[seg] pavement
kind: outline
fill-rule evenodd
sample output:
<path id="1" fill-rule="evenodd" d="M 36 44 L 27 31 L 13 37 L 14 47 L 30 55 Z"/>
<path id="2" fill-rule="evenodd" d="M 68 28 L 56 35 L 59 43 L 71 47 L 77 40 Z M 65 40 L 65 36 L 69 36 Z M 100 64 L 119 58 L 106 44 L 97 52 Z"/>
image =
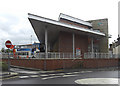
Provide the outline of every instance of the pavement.
<path id="1" fill-rule="evenodd" d="M 27 84 L 32 85 L 30 84 L 34 85 L 33 84 L 36 86 L 36 84 L 40 84 L 38 85 L 44 84 L 48 84 L 46 85 L 51 84 L 79 84 L 81 86 L 97 86 L 101 85 L 99 86 L 119 86 L 117 85 L 118 81 L 118 71 L 77 71 L 63 72 L 65 71 L 57 72 L 54 71 L 50 72 L 42 72 L 39 74 L 37 75 L 39 76 L 32 77 L 30 77 L 34 75 L 24 75 L 20 76 L 23 78 L 18 77 L 13 79 L 8 80 L 4 80 L 3 83 L 4 84 L 12 84 L 11 86 L 15 86 L 13 84 L 17 84 L 19 86 L 19 84 L 23 84 L 21 85 L 24 86 L 22 85 L 26 86 Z M 99 85 L 95 85 L 98 84 L 99 84 Z"/>
<path id="2" fill-rule="evenodd" d="M 46 80 L 50 79 L 61 78 L 70 77 L 77 76 L 77 74 L 89 73 L 93 71 L 86 71 L 88 70 L 82 71 L 72 71 L 64 70 L 66 71 L 62 70 L 58 70 L 46 71 L 38 71 L 34 70 L 36 71 L 32 70 L 28 70 L 16 68 L 11 68 L 10 70 L 17 73 L 18 74 L 16 78 L 12 78 L 9 80 L 17 80 L 21 79 L 21 80 L 33 78 L 38 78 L 38 77 L 42 80 Z M 8 80 L 6 79 L 6 81 L 10 81 Z"/>
<path id="3" fill-rule="evenodd" d="M 45 71 L 29 68 L 13 67 L 9 70 L 11 71 L 9 75 L 9 72 L 0 72 L 0 80 L 5 80 L 17 78 L 22 79 L 29 78 L 44 77 L 40 79 L 44 80 L 50 78 L 64 77 L 75 76 L 71 74 L 84 73 L 86 73 L 94 71 L 114 71 L 118 70 L 118 67 L 101 68 L 97 69 L 98 68 L 94 69 L 66 69 L 62 70 L 64 69 L 57 70 Z M 46 78 L 47 75 L 48 78 Z"/>
<path id="4" fill-rule="evenodd" d="M 36 78 L 40 77 L 43 81 L 44 80 L 55 78 L 62 77 L 66 77 L 77 76 L 74 74 L 84 73 L 88 73 L 93 71 L 76 71 L 72 72 L 64 71 L 33 71 L 23 70 L 23 72 L 20 68 L 20 71 L 18 68 L 16 72 L 19 73 L 18 77 L 15 78 L 18 79 L 23 79 Z M 12 68 L 12 70 L 13 70 L 13 69 Z M 16 69 L 15 68 L 15 70 L 16 70 Z M 18 70 L 19 70 L 19 71 L 18 72 Z"/>
<path id="5" fill-rule="evenodd" d="M 119 67 L 105 67 L 103 68 L 82 68 L 78 69 L 80 68 L 74 69 L 69 69 L 71 68 L 67 69 L 59 69 L 55 70 L 45 71 L 46 72 L 51 72 L 49 71 L 53 72 L 51 71 L 57 71 L 55 72 L 59 71 L 57 72 L 62 71 L 80 71 L 84 70 L 84 71 L 88 70 L 95 71 L 106 71 L 119 70 Z M 43 71 L 41 69 L 29 68 L 17 66 L 12 66 L 12 68 L 17 68 L 25 70 L 27 70 L 30 71 L 28 70 L 33 71 Z"/>
<path id="6" fill-rule="evenodd" d="M 79 86 L 93 86 L 95 85 L 91 85 L 89 84 L 104 83 L 109 83 L 110 85 L 103 85 L 103 84 L 99 86 L 118 86 L 116 85 L 111 85 L 114 84 L 115 83 L 116 84 L 118 80 L 118 67 L 101 68 L 97 69 L 98 68 L 94 69 L 67 69 L 61 70 L 63 69 L 57 70 L 45 71 L 33 69 L 30 68 L 30 69 L 16 67 L 12 67 L 10 70 L 11 72 L 9 76 L 8 72 L 2 72 L 1 74 L 2 78 L 1 78 L 3 85 L 3 86 L 7 86 L 5 85 L 7 84 L 11 86 L 20 86 L 18 85 L 22 86 L 20 84 L 22 84 L 25 86 L 28 84 L 30 86 L 32 85 L 30 84 L 35 84 L 32 86 L 36 86 L 36 84 L 66 84 L 83 84 L 81 85 Z M 98 86 L 100 85 L 96 85 L 94 86 Z M 108 82 L 112 81 L 111 82 L 111 83 Z M 17 85 L 12 85 L 15 84 Z M 90 82 L 92 83 L 89 83 Z"/>

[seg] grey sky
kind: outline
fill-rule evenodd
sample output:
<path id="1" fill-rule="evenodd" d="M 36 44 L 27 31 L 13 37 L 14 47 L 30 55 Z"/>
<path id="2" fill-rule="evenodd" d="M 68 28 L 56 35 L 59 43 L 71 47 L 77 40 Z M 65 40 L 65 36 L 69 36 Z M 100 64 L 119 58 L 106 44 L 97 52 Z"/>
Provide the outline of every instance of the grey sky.
<path id="1" fill-rule="evenodd" d="M 3 47 L 5 41 L 9 39 L 10 40 L 11 40 L 13 44 L 24 44 L 31 43 L 31 34 L 32 36 L 32 41 L 37 41 L 36 35 L 35 34 L 27 18 L 27 13 L 26 16 L 19 16 L 12 14 L 8 13 L 6 14 L 0 13 L 0 21 L 1 19 L 0 24 L 0 33 L 1 35 L 0 40 L 2 41 L 1 44 Z"/>
<path id="2" fill-rule="evenodd" d="M 118 33 L 118 0 L 1 0 L 0 7 L 0 35 L 1 33 L 0 40 L 0 48 L 4 47 L 4 42 L 9 39 L 11 40 L 13 44 L 24 44 L 31 43 L 31 34 L 32 36 L 32 40 L 34 41 L 38 41 L 36 36 L 30 23 L 28 20 L 28 13 L 30 13 L 45 17 L 50 18 L 56 20 L 58 20 L 58 17 L 60 13 L 62 13 L 78 18 L 86 21 L 89 20 L 93 20 L 97 19 L 108 18 L 109 28 L 109 34 L 113 35 L 112 36 L 111 40 L 110 38 L 110 43 L 114 40 L 116 40 Z"/>

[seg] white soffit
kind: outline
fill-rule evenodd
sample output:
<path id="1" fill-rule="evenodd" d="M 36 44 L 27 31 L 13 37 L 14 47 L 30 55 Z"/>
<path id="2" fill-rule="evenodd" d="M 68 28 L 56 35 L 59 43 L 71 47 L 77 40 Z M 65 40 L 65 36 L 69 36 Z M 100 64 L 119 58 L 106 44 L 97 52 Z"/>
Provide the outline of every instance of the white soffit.
<path id="1" fill-rule="evenodd" d="M 95 34 L 96 35 L 105 36 L 105 34 L 104 33 L 95 31 L 90 29 L 82 28 L 79 27 L 66 24 L 65 24 L 61 22 L 50 19 L 42 17 L 32 14 L 28 13 L 28 18 L 40 21 L 48 23 L 57 25 L 69 28 L 74 29 L 85 32 Z"/>

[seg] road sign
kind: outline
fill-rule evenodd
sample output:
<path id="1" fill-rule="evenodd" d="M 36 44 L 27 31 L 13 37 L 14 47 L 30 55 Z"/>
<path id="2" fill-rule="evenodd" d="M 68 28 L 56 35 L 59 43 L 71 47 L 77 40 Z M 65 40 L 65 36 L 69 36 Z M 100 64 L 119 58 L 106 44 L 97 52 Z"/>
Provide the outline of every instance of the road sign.
<path id="1" fill-rule="evenodd" d="M 9 40 L 8 39 L 5 43 L 5 44 L 8 49 L 8 69 L 10 75 L 10 62 L 9 53 L 9 49 L 12 45 L 11 41 Z"/>
<path id="2" fill-rule="evenodd" d="M 7 40 L 5 43 L 6 47 L 9 48 L 13 45 L 12 44 L 10 40 Z"/>

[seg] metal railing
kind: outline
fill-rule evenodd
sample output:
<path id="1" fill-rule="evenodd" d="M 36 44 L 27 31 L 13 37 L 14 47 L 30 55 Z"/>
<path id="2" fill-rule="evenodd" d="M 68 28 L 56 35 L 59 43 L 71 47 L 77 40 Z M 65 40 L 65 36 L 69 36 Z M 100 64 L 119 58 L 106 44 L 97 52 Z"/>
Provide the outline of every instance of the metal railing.
<path id="1" fill-rule="evenodd" d="M 83 58 L 79 55 L 76 55 L 75 53 L 74 58 L 72 53 L 66 53 L 52 52 L 48 52 L 47 54 L 47 58 L 46 58 L 46 54 L 44 53 L 37 53 L 33 55 L 19 55 L 16 53 L 15 55 L 12 53 L 9 54 L 10 56 L 10 58 L 25 59 L 29 59 L 27 58 L 31 59 L 80 59 Z M 2 53 L 0 58 L 8 58 L 8 54 L 9 53 Z M 28 56 L 30 57 L 27 57 Z"/>
<path id="2" fill-rule="evenodd" d="M 73 53 L 66 53 L 52 52 L 48 52 L 47 55 L 49 55 L 47 57 L 48 59 L 52 58 L 57 59 L 68 59 L 66 58 L 73 59 L 77 59 L 78 57 L 78 59 L 82 57 L 80 55 L 76 55 L 76 53 L 73 58 Z M 45 53 L 37 53 L 36 55 L 35 53 L 35 58 L 45 58 L 46 53 L 45 55 Z"/>
<path id="3" fill-rule="evenodd" d="M 8 58 L 8 53 L 0 53 L 0 58 Z M 13 58 L 13 53 L 9 53 L 9 57 L 12 58 Z"/>
<path id="4" fill-rule="evenodd" d="M 116 58 L 120 58 L 120 55 L 119 54 L 115 54 L 105 53 L 93 53 L 89 52 L 91 53 L 84 53 L 84 59 L 99 59 L 106 58 L 104 59 Z"/>
<path id="5" fill-rule="evenodd" d="M 82 59 L 82 58 L 87 59 L 99 59 L 106 58 L 104 59 L 116 58 L 120 58 L 120 54 L 116 54 L 102 53 L 90 53 L 92 52 L 88 53 L 84 53 L 84 57 L 80 55 L 76 55 L 76 53 L 73 57 L 73 53 L 66 53 L 52 52 L 48 52 L 47 54 L 47 58 L 46 58 L 46 54 L 44 53 L 37 53 L 33 55 L 28 56 L 30 55 L 21 55 L 10 53 L 9 52 L 10 57 L 9 55 L 10 58 L 25 59 Z M 0 58 L 8 58 L 8 53 L 0 53 Z"/>

